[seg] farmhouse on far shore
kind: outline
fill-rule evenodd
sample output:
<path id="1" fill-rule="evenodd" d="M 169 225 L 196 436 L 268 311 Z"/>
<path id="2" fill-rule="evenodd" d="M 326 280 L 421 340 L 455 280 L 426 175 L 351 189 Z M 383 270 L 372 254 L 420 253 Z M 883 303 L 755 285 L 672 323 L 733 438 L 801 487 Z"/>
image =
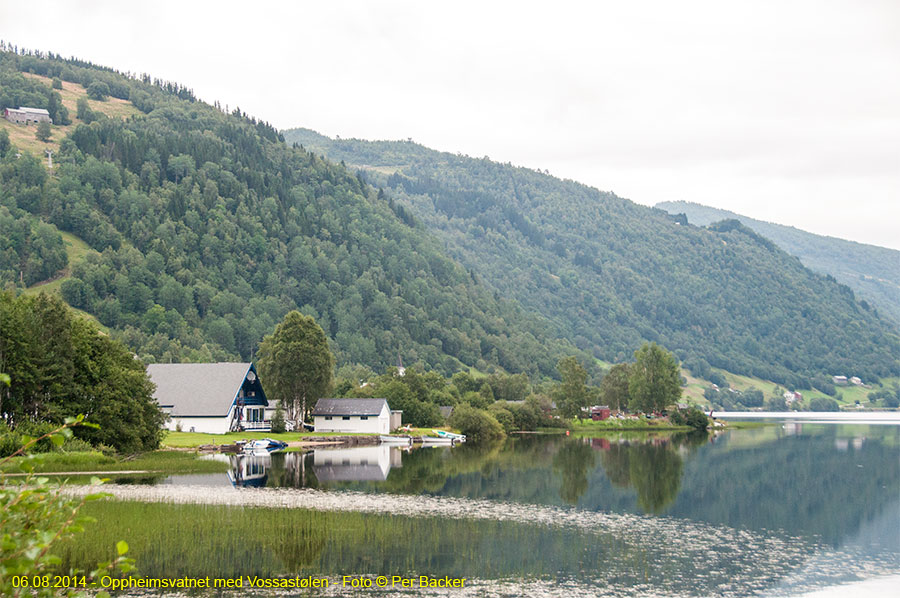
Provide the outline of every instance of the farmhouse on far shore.
<path id="1" fill-rule="evenodd" d="M 385 398 L 345 398 L 343 399 L 319 399 L 312 412 L 316 432 L 376 433 L 381 434 L 389 434 L 391 430 L 401 426 L 402 411 L 397 410 L 391 411 Z"/>
<path id="2" fill-rule="evenodd" d="M 165 425 L 169 430 L 223 434 L 232 431 L 270 431 L 271 423 L 266 417 L 269 404 L 255 368 L 252 363 L 221 363 L 151 364 L 147 369 L 150 379 L 156 386 L 154 396 L 163 412 L 170 416 Z"/>
<path id="3" fill-rule="evenodd" d="M 16 124 L 36 124 L 40 122 L 47 122 L 52 124 L 52 120 L 47 110 L 43 109 L 27 107 L 21 107 L 19 108 L 4 108 L 3 115 L 5 119 Z"/>

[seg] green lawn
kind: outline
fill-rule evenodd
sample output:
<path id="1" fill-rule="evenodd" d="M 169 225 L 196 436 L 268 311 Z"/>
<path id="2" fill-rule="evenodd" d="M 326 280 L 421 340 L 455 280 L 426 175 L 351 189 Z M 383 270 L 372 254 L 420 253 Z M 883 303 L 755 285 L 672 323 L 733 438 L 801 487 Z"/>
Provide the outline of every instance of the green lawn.
<path id="1" fill-rule="evenodd" d="M 369 433 L 354 433 L 330 432 L 326 433 L 306 432 L 288 432 L 280 434 L 276 434 L 269 432 L 237 432 L 222 434 L 214 434 L 190 432 L 167 432 L 162 442 L 164 446 L 176 448 L 191 448 L 209 444 L 221 445 L 233 443 L 238 440 L 269 438 L 286 442 L 296 442 L 313 437 L 367 436 L 378 435 Z"/>
<path id="2" fill-rule="evenodd" d="M 572 431 L 577 432 L 612 431 L 623 430 L 690 430 L 691 428 L 687 426 L 677 426 L 664 419 L 648 419 L 644 417 L 620 419 L 612 418 L 600 421 L 586 420 L 582 420 L 580 423 L 576 421 L 572 423 Z"/>

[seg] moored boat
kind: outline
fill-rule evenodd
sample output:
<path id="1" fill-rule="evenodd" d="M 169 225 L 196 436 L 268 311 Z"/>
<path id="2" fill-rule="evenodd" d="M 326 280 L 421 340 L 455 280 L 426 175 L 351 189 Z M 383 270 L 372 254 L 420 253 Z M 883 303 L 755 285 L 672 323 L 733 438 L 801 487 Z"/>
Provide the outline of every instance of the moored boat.
<path id="1" fill-rule="evenodd" d="M 455 441 L 461 442 L 465 442 L 467 436 L 460 434 L 453 433 L 443 430 L 431 430 L 435 433 L 442 438 L 449 438 Z"/>
<path id="2" fill-rule="evenodd" d="M 269 453 L 287 448 L 287 443 L 269 438 L 265 438 L 261 439 L 257 439 L 246 442 L 243 446 L 243 452 L 258 453 L 262 452 Z"/>
<path id="3" fill-rule="evenodd" d="M 380 435 L 380 441 L 384 444 L 399 445 L 403 446 L 412 444 L 412 438 L 409 436 L 400 436 Z"/>

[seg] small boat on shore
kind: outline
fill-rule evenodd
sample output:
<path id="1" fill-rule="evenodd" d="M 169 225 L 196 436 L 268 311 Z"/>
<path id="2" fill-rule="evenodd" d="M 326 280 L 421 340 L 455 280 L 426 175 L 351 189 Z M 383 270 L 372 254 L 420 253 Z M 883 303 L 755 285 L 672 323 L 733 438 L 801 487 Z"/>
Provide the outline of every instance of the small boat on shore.
<path id="1" fill-rule="evenodd" d="M 406 446 L 412 444 L 412 437 L 408 436 L 399 436 L 381 435 L 380 440 L 382 444 L 386 444 L 402 446 Z"/>
<path id="2" fill-rule="evenodd" d="M 248 453 L 270 453 L 287 448 L 287 443 L 269 438 L 250 440 L 243 444 L 243 452 Z"/>
<path id="3" fill-rule="evenodd" d="M 448 438 L 454 441 L 461 442 L 466 442 L 466 436 L 461 434 L 454 433 L 443 430 L 431 430 L 435 433 L 442 438 Z"/>

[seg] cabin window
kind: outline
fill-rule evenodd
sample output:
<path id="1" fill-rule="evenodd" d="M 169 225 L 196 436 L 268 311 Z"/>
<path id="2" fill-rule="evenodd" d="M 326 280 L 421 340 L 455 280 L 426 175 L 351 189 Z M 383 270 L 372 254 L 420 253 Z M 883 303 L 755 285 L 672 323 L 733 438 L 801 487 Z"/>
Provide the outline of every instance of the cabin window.
<path id="1" fill-rule="evenodd" d="M 368 416 L 360 416 L 360 419 L 363 420 L 367 420 L 368 418 Z"/>
<path id="2" fill-rule="evenodd" d="M 342 420 L 349 420 L 351 419 L 350 416 L 344 416 L 343 415 Z"/>
<path id="3" fill-rule="evenodd" d="M 324 419 L 327 420 L 332 420 L 332 416 L 325 416 Z"/>

